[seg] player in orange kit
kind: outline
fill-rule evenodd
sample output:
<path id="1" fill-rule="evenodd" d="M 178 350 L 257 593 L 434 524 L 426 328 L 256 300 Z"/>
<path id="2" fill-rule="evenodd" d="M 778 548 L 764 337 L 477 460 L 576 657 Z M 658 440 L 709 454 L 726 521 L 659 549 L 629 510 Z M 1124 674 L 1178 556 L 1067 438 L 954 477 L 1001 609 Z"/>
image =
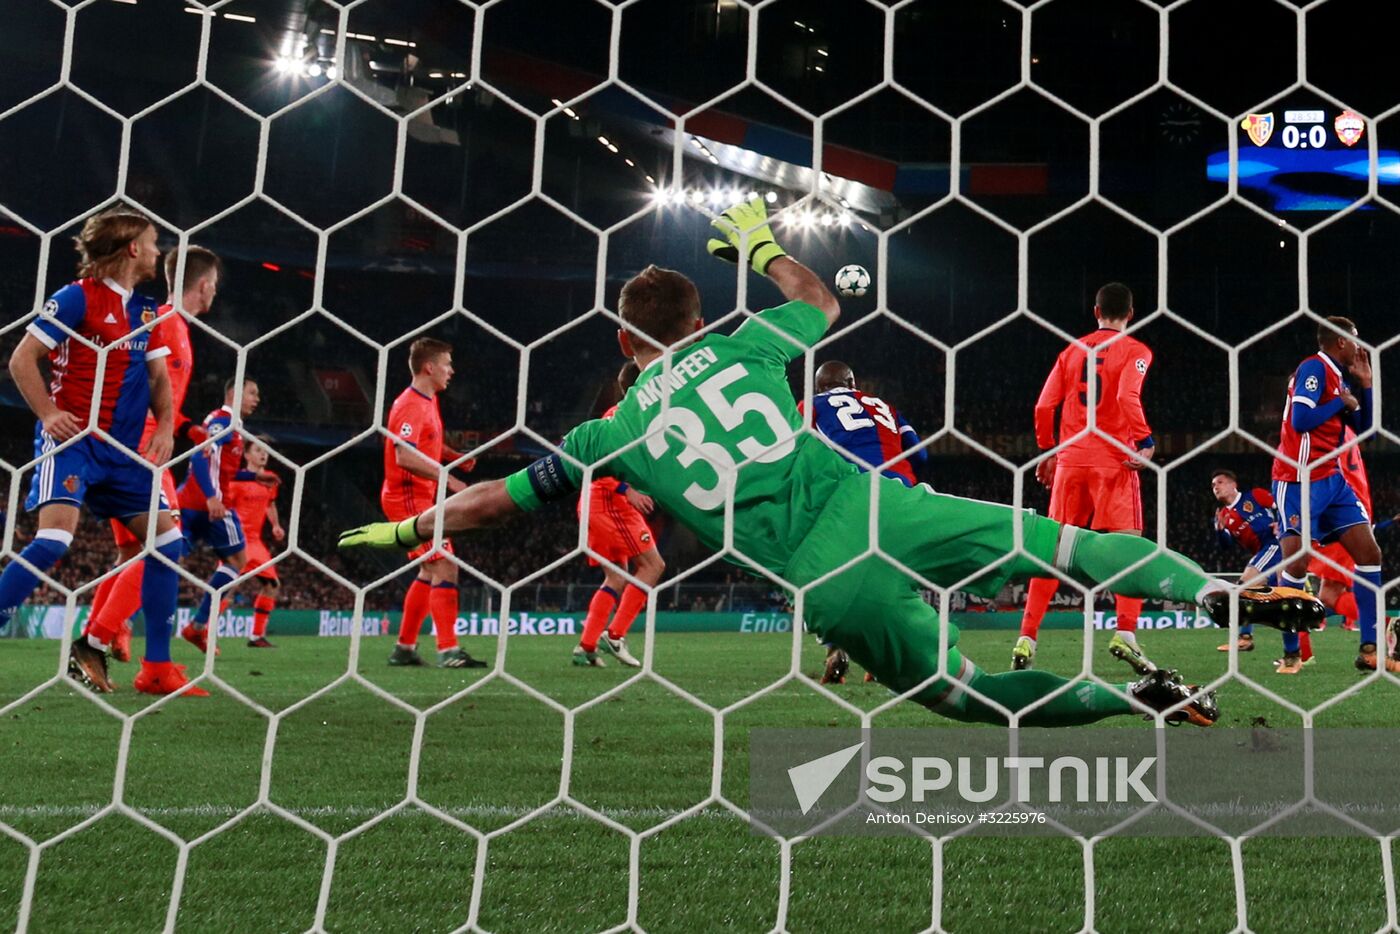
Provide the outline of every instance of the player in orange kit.
<path id="1" fill-rule="evenodd" d="M 609 476 L 592 481 L 589 493 L 588 546 L 591 551 L 621 568 L 627 568 L 631 562 L 633 575 L 648 588 L 654 587 L 664 573 L 665 567 L 645 518 L 655 509 L 652 498 L 627 484 Z M 641 663 L 626 647 L 625 637 L 640 610 L 646 605 L 647 591 L 629 583 L 620 571 L 605 566 L 603 584 L 591 599 L 580 642 L 573 651 L 572 664 L 581 666 L 604 667 L 596 652 L 600 648 L 627 667 L 640 667 Z M 618 387 L 623 397 L 636 381 L 640 369 L 630 360 L 617 375 Z M 600 560 L 590 554 L 589 565 L 600 566 Z M 616 410 L 616 404 L 605 413 L 604 418 L 611 417 Z M 583 501 L 581 497 L 578 510 L 582 514 Z"/>
<path id="2" fill-rule="evenodd" d="M 1141 390 L 1153 357 L 1144 343 L 1122 333 L 1134 316 L 1132 292 L 1122 283 L 1108 283 L 1097 291 L 1094 313 L 1100 328 L 1062 351 L 1047 378 L 1035 408 L 1035 427 L 1038 446 L 1044 451 L 1056 446 L 1055 415 L 1060 412 L 1059 439 L 1065 446 L 1037 466 L 1036 478 L 1052 490 L 1049 514 L 1052 519 L 1092 530 L 1142 535 L 1143 525 L 1139 471 L 1153 458 L 1154 442 L 1141 405 Z M 1057 578 L 1032 578 L 1020 634 L 1013 650 L 1012 669 L 1032 668 L 1039 626 L 1059 583 Z M 1117 629 L 1108 651 L 1144 676 L 1155 668 L 1137 644 L 1136 630 L 1143 599 L 1116 595 Z M 1081 344 L 1093 350 L 1097 433 L 1088 433 L 1089 355 Z"/>
<path id="3" fill-rule="evenodd" d="M 239 516 L 246 538 L 247 561 L 242 575 L 255 577 L 260 583 L 259 593 L 254 599 L 254 619 L 247 645 L 256 648 L 270 648 L 274 645 L 265 637 L 269 619 L 275 605 L 280 585 L 276 564 L 271 564 L 272 556 L 261 535 L 265 522 L 269 522 L 273 541 L 280 542 L 285 539 L 285 532 L 281 524 L 276 502 L 280 489 L 280 479 L 266 470 L 270 454 L 263 438 L 250 441 L 244 453 L 247 472 L 275 477 L 272 483 L 256 480 L 236 480 L 230 484 L 229 505 Z"/>
<path id="4" fill-rule="evenodd" d="M 461 456 L 444 445 L 443 424 L 436 395 L 446 389 L 454 373 L 451 345 L 431 338 L 418 338 L 409 347 L 409 361 L 412 383 L 394 400 L 385 424 L 392 437 L 385 437 L 384 452 L 385 477 L 381 490 L 381 505 L 388 520 L 403 520 L 429 507 L 436 501 L 442 464 Z M 458 646 L 455 629 L 458 609 L 457 566 L 447 556 L 453 554 L 452 542 L 445 539 L 437 552 L 430 541 L 408 553 L 410 560 L 429 554 L 407 592 L 398 640 L 388 663 L 392 666 L 420 666 L 424 664 L 415 647 L 423 618 L 431 614 L 436 636 L 439 668 L 486 667 Z M 447 495 L 466 489 L 465 483 L 449 474 L 446 480 Z M 464 466 L 468 471 L 476 465 L 470 460 Z"/>
<path id="5" fill-rule="evenodd" d="M 171 250 L 164 259 L 169 301 L 159 308 L 159 314 L 166 315 L 153 329 L 150 342 L 152 348 L 169 348 L 166 365 L 172 392 L 175 436 L 195 444 L 203 441 L 207 435 L 201 426 L 184 415 L 182 409 L 193 371 L 193 357 L 188 324 L 180 314 L 172 313 L 180 251 Z M 130 660 L 131 626 L 129 620 L 140 607 L 144 562 L 133 562 L 118 574 L 104 580 L 97 588 L 84 635 L 99 633 L 102 640 L 109 642 L 112 658 L 125 662 Z M 222 264 L 217 255 L 206 248 L 190 244 L 185 251 L 184 288 L 178 291 L 186 314 L 197 317 L 209 312 L 218 290 Z M 122 564 L 140 553 L 143 544 L 119 521 L 111 520 L 118 555 L 116 564 Z M 178 525 L 178 498 L 172 472 L 168 469 L 162 472 L 162 491 Z M 148 415 L 141 445 L 143 450 L 155 428 L 155 419 Z"/>

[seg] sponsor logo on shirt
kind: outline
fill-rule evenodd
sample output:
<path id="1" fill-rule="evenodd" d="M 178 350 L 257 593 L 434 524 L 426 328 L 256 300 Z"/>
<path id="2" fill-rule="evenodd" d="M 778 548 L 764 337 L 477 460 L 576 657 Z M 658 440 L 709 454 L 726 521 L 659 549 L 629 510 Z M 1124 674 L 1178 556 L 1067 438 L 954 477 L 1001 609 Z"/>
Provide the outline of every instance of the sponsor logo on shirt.
<path id="1" fill-rule="evenodd" d="M 1305 381 L 1305 388 L 1311 392 L 1315 392 L 1318 388 L 1318 381 L 1316 375 L 1310 375 Z"/>
<path id="2" fill-rule="evenodd" d="M 47 317 L 55 317 L 59 309 L 58 303 L 56 299 L 49 299 L 42 308 L 41 314 Z"/>
<path id="3" fill-rule="evenodd" d="M 401 426 L 399 432 L 402 437 L 407 438 L 411 436 L 413 432 L 413 423 L 405 421 Z"/>

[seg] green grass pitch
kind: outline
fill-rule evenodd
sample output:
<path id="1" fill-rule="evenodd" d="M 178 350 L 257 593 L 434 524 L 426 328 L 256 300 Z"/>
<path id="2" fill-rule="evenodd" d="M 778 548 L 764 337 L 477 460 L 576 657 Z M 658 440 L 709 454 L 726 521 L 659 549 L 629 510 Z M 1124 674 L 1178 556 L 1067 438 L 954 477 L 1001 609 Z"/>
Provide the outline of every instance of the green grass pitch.
<path id="1" fill-rule="evenodd" d="M 781 849 L 722 807 L 712 807 L 639 843 L 636 924 L 650 931 L 770 930 L 785 896 L 787 930 L 916 931 L 934 925 L 956 931 L 1076 931 L 1086 923 L 1102 931 L 1228 931 L 1236 927 L 1236 883 L 1229 846 L 1218 838 L 1111 838 L 1095 844 L 1089 885 L 1083 844 L 1069 838 L 960 837 L 936 849 L 920 838 L 820 838 L 791 848 L 789 890 L 781 890 Z M 565 717 L 500 676 L 426 720 L 417 789 L 419 798 L 483 832 L 504 827 L 560 793 Z M 577 714 L 568 792 L 623 825 L 640 832 L 703 800 L 710 792 L 715 728 L 712 716 L 648 678 Z M 271 754 L 270 801 L 333 835 L 344 834 L 406 798 L 415 716 L 348 680 L 282 719 Z M 185 840 L 208 834 L 258 799 L 269 720 L 218 689 L 210 699 L 179 698 L 135 722 L 122 799 Z M 567 807 L 558 807 L 488 842 L 478 922 L 486 931 L 600 931 L 628 920 L 630 840 Z M 338 931 L 449 931 L 468 919 L 479 850 L 473 836 L 410 806 L 337 847 L 324 927 Z M 0 822 L 42 841 L 89 817 L 113 799 L 122 723 L 64 684 L 27 700 L 0 719 Z M 298 931 L 312 928 L 325 874 L 327 843 L 277 815 L 259 812 L 191 848 L 175 918 L 178 929 L 196 931 Z M 126 816 L 110 815 L 41 853 L 29 930 L 155 931 L 166 924 L 179 849 Z M 1373 930 L 1386 924 L 1381 843 L 1372 838 L 1249 839 L 1241 849 L 1248 928 L 1259 931 Z M 791 635 L 662 634 L 655 649 L 655 670 L 707 704 L 723 709 L 783 678 L 791 656 Z M 349 639 L 281 638 L 275 650 L 251 650 L 231 640 L 216 663 L 218 676 L 272 711 L 284 710 L 346 674 Z M 722 791 L 742 807 L 746 801 L 747 731 L 752 727 L 856 725 L 856 719 L 800 682 L 790 682 L 725 716 Z M 627 680 L 634 671 L 570 668 L 568 637 L 519 637 L 509 641 L 505 670 L 566 707 L 576 707 Z M 1299 678 L 1271 674 L 1278 636 L 1264 632 L 1254 653 L 1240 657 L 1240 670 L 1302 706 L 1314 706 L 1358 681 L 1351 666 L 1356 636 L 1333 629 L 1314 637 L 1320 658 Z M 386 668 L 390 639 L 364 639 L 357 672 L 419 710 L 482 678 L 478 672 Z M 1219 631 L 1174 631 L 1141 636 L 1152 657 L 1202 681 L 1225 672 Z M 57 670 L 57 642 L 0 641 L 0 704 L 9 704 Z M 1373 684 L 1317 716 L 1318 726 L 1395 726 L 1397 686 Z M 1220 691 L 1223 725 L 1298 725 L 1288 711 L 1233 680 Z M 0 927 L 16 921 L 30 859 L 25 847 L 0 834 Z M 1085 647 L 1080 633 L 1046 632 L 1038 667 L 1076 671 Z M 964 632 L 961 647 L 984 667 L 1002 668 L 1009 657 L 1011 633 Z M 876 717 L 875 725 L 967 729 L 904 703 Z M 855 672 L 837 693 L 867 710 L 890 698 Z M 117 709 L 133 714 L 148 705 L 129 688 L 133 666 L 115 665 Z M 1127 672 L 1106 654 L 1107 633 L 1095 636 L 1094 670 L 1118 682 Z M 822 649 L 803 637 L 803 671 L 818 673 Z M 203 660 L 181 642 L 176 659 L 196 668 Z M 471 638 L 468 649 L 489 658 L 494 644 Z M 1136 718 L 1117 719 L 1122 729 L 1151 729 Z"/>

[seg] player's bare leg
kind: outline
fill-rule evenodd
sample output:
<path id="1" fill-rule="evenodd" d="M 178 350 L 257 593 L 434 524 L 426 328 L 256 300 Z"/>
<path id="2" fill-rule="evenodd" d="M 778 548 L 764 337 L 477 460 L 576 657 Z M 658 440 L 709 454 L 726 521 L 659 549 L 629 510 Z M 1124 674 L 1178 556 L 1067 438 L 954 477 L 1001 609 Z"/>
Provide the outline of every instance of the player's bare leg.
<path id="1" fill-rule="evenodd" d="M 430 578 L 432 590 L 429 599 L 430 614 L 433 620 L 437 646 L 438 668 L 487 668 L 486 662 L 474 659 L 457 644 L 456 625 L 459 604 L 458 587 L 458 567 L 453 561 L 445 557 L 424 563 Z"/>
<path id="2" fill-rule="evenodd" d="M 625 589 L 616 613 L 598 640 L 597 647 L 628 667 L 641 667 L 641 662 L 626 648 L 626 635 L 638 614 L 645 605 L 648 592 L 659 582 L 665 571 L 665 563 L 657 549 L 653 547 L 633 558 L 633 575 L 645 588 L 632 585 Z"/>

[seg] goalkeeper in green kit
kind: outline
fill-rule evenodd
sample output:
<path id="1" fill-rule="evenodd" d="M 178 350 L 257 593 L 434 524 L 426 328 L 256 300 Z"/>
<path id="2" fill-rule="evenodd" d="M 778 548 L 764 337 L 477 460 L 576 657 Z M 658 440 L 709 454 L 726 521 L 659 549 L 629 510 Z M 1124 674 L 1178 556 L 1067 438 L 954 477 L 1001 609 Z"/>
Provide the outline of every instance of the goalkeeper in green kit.
<path id="1" fill-rule="evenodd" d="M 1201 604 L 1220 622 L 1229 608 L 1229 591 L 1187 558 L 1168 551 L 1152 556 L 1155 544 L 1136 536 L 1093 533 L 1006 506 L 936 494 L 928 486 L 909 488 L 876 472 L 862 473 L 803 427 L 786 378 L 788 365 L 824 336 L 839 317 L 838 302 L 823 281 L 775 243 L 761 199 L 734 206 L 714 222 L 722 237 L 709 241 L 710 253 L 733 262 L 745 254 L 754 271 L 770 278 L 788 301 L 749 318 L 731 334 L 694 335 L 704 325 L 696 286 L 680 273 L 649 265 L 621 290 L 619 346 L 642 370 L 611 419 L 588 420 L 567 434 L 561 450 L 504 479 L 475 485 L 412 519 L 368 525 L 342 533 L 339 548 L 412 548 L 432 538 L 440 514 L 443 534 L 493 525 L 552 500 L 575 497 L 595 476 L 613 476 L 646 491 L 711 549 L 724 549 L 727 503 L 733 510 L 732 549 L 798 588 L 820 581 L 806 590 L 801 609 L 808 630 L 841 647 L 884 685 L 947 717 L 966 721 L 1006 723 L 998 706 L 1014 711 L 1041 700 L 1070 682 L 1044 670 L 986 673 L 958 651 L 959 632 L 924 601 L 913 573 L 940 587 L 991 597 L 1010 579 L 1044 574 L 1046 565 L 1088 586 L 1112 580 L 1114 593 Z M 1208 725 L 1218 717 L 1213 693 L 1194 690 L 1169 671 L 1157 670 L 1117 691 L 1091 681 L 1078 682 L 1020 718 L 1023 726 L 1081 725 L 1114 715 L 1169 710 L 1168 719 Z M 1321 604 L 1299 591 L 1261 589 L 1240 593 L 1240 607 L 1254 622 L 1294 630 L 1321 618 Z M 939 668 L 941 627 L 947 628 L 947 666 Z M 1019 523 L 1023 554 L 1014 546 Z"/>

